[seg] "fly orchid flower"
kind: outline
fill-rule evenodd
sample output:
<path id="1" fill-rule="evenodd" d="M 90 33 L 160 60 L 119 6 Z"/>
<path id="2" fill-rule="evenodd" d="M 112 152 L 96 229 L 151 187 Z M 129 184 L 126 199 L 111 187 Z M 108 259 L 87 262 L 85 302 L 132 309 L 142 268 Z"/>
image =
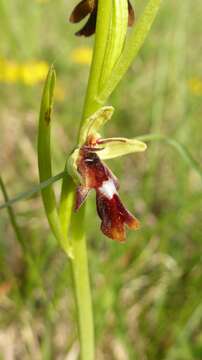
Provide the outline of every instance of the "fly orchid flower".
<path id="1" fill-rule="evenodd" d="M 97 14 L 98 0 L 82 0 L 73 10 L 70 17 L 70 22 L 75 23 L 79 22 L 83 19 L 88 15 L 90 15 L 89 18 L 83 28 L 77 32 L 76 33 L 77 36 L 82 36 L 82 35 L 87 37 L 90 36 L 95 33 Z M 133 8 L 129 0 L 128 1 L 128 26 L 132 26 L 134 22 L 135 17 Z"/>
<path id="2" fill-rule="evenodd" d="M 79 147 L 74 150 L 67 162 L 67 170 L 77 184 L 75 203 L 75 210 L 78 210 L 86 199 L 90 191 L 94 189 L 96 193 L 96 199 L 97 211 L 101 221 L 101 231 L 108 237 L 115 240 L 121 241 L 125 241 L 125 224 L 131 229 L 137 229 L 139 226 L 139 221 L 125 208 L 120 199 L 118 193 L 119 185 L 116 177 L 106 165 L 102 161 L 131 153 L 144 151 L 146 148 L 146 144 L 135 139 L 119 138 L 102 138 L 97 131 L 103 125 L 110 119 L 114 111 L 113 107 L 107 106 L 100 109 L 86 120 L 85 125 L 82 129 L 79 143 Z"/>

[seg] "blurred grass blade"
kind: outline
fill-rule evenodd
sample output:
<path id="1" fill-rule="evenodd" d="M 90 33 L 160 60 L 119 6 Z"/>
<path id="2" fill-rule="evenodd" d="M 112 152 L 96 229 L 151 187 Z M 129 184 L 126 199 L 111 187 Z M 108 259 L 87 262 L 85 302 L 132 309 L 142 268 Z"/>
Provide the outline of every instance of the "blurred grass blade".
<path id="1" fill-rule="evenodd" d="M 17 240 L 22 250 L 27 266 L 29 266 L 29 270 L 28 270 L 37 281 L 38 286 L 39 285 L 45 300 L 47 304 L 47 311 L 53 311 L 54 309 L 54 305 L 50 299 L 48 298 L 44 284 L 40 273 L 35 258 L 30 251 L 27 240 L 25 237 L 23 232 L 18 224 L 17 219 L 15 213 L 12 208 L 13 207 L 8 207 L 8 213 L 13 230 L 15 234 Z M 7 193 L 6 187 L 3 180 L 1 176 L 0 177 L 0 186 L 5 201 L 9 203 L 9 197 Z M 20 295 L 21 297 L 21 293 L 19 293 Z"/>
<path id="2" fill-rule="evenodd" d="M 55 71 L 53 66 L 51 66 L 45 84 L 42 97 L 39 121 L 38 136 L 38 163 L 40 182 L 46 181 L 48 178 L 52 177 L 51 150 L 51 143 L 50 139 L 51 131 L 51 115 L 53 103 L 54 89 L 55 85 L 56 77 Z M 65 240 L 63 236 L 59 219 L 56 200 L 53 188 L 50 184 L 49 186 L 42 190 L 42 197 L 45 210 L 48 221 L 51 229 L 53 233 L 63 249 L 68 253 L 68 248 L 64 249 Z"/>
<path id="3" fill-rule="evenodd" d="M 7 201 L 1 205 L 0 206 L 0 210 L 5 208 L 9 207 L 15 203 L 29 198 L 36 193 L 40 192 L 43 189 L 57 181 L 63 178 L 65 174 L 65 171 L 63 171 L 54 176 L 51 177 L 35 186 L 33 186 L 30 190 L 23 192 L 19 194 L 15 197 Z"/>
<path id="4" fill-rule="evenodd" d="M 165 136 L 160 134 L 148 134 L 139 137 L 136 139 L 143 141 L 163 141 L 172 146 L 177 150 L 180 155 L 187 164 L 194 169 L 201 178 L 202 180 L 202 169 L 200 165 L 198 163 L 192 156 L 188 150 L 184 145 L 180 143 L 176 140 Z"/>
<path id="5" fill-rule="evenodd" d="M 17 223 L 15 215 L 12 208 L 10 206 L 8 209 L 8 212 L 10 220 L 11 223 L 17 239 L 20 245 L 24 252 L 26 252 L 26 245 L 24 241 L 23 237 Z M 0 175 L 0 187 L 3 195 L 6 202 L 9 202 L 9 198 L 7 193 L 6 188 L 3 181 L 2 177 Z"/>
<path id="6" fill-rule="evenodd" d="M 149 32 L 159 10 L 161 4 L 161 0 L 150 0 L 146 6 L 143 14 L 140 19 L 137 23 L 133 28 L 131 34 L 128 39 L 120 57 L 118 61 L 115 65 L 109 80 L 107 82 L 102 90 L 101 90 L 97 100 L 102 104 L 106 101 L 120 81 L 139 52 L 139 51 L 144 43 L 145 39 Z"/>

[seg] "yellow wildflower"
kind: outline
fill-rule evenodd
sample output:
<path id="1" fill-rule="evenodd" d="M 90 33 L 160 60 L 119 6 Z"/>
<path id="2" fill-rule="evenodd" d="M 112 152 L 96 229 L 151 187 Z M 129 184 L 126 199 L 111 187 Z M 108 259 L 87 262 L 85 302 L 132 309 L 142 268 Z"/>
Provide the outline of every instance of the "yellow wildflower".
<path id="1" fill-rule="evenodd" d="M 0 82 L 9 83 L 7 84 L 14 83 L 22 83 L 26 85 L 34 85 L 45 79 L 46 76 L 48 71 L 49 65 L 44 61 L 35 61 L 22 63 L 20 64 L 14 61 L 12 61 L 5 59 L 0 59 Z"/>
<path id="2" fill-rule="evenodd" d="M 49 67 L 47 63 L 43 61 L 39 61 L 41 62 L 31 62 L 23 64 L 20 67 L 20 78 L 21 82 L 27 85 L 34 85 L 43 80 L 44 80 L 47 74 L 48 70 Z"/>
<path id="3" fill-rule="evenodd" d="M 13 83 L 17 80 L 19 76 L 19 72 L 18 65 L 13 61 L 7 61 L 4 59 L 0 59 L 0 81 L 2 82 Z"/>
<path id="4" fill-rule="evenodd" d="M 72 61 L 73 62 L 77 64 L 91 65 L 92 55 L 92 49 L 89 47 L 77 47 L 79 48 L 75 48 L 71 53 L 70 57 Z"/>
<path id="5" fill-rule="evenodd" d="M 199 96 L 202 96 L 202 77 L 201 79 L 196 77 L 191 78 L 188 82 L 188 86 L 190 91 L 193 95 Z"/>

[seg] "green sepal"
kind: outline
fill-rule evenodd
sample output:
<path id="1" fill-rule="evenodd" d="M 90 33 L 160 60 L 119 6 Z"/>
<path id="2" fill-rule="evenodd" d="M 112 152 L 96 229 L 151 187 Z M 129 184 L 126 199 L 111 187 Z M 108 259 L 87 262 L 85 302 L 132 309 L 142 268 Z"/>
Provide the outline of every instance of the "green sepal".
<path id="1" fill-rule="evenodd" d="M 118 138 L 110 138 L 108 139 L 102 139 L 102 142 L 98 145 L 104 150 L 99 151 L 99 156 L 101 160 L 105 160 L 110 159 L 137 152 L 142 152 L 146 150 L 147 146 L 145 143 L 136 139 Z"/>
<path id="2" fill-rule="evenodd" d="M 80 138 L 79 140 L 79 144 L 80 146 L 84 144 L 85 143 L 88 136 L 91 135 L 96 135 L 99 129 L 103 126 L 104 126 L 107 121 L 111 119 L 112 115 L 113 115 L 114 109 L 112 106 L 106 106 L 101 108 L 88 118 L 84 121 L 84 124 L 81 130 Z"/>

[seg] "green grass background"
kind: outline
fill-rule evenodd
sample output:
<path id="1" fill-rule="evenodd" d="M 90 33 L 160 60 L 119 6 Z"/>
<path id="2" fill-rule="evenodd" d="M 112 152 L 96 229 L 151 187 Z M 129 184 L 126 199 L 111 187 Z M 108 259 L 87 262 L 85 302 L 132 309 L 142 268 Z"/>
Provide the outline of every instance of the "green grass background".
<path id="1" fill-rule="evenodd" d="M 195 171 L 185 163 L 176 150 L 161 142 L 150 143 L 147 152 L 112 161 L 110 165 L 120 180 L 122 199 L 127 206 L 141 221 L 141 231 L 128 233 L 127 242 L 121 245 L 104 237 L 99 230 L 99 220 L 96 215 L 94 194 L 89 198 L 87 220 L 89 261 L 95 317 L 97 360 L 202 360 L 202 188 L 201 179 Z M 16 238 L 5 209 L 0 212 L 0 360 L 35 359 L 62 359 L 71 360 L 77 358 L 78 346 L 75 322 L 76 317 L 69 265 L 49 230 L 40 198 L 37 194 L 29 200 L 20 202 L 14 206 L 18 224 L 26 246 L 23 251 Z M 164 0 L 159 15 L 141 52 L 126 76 L 109 101 L 116 109 L 113 120 L 105 129 L 106 136 L 139 136 L 150 132 L 161 133 L 174 138 L 184 144 L 198 162 L 202 163 L 202 91 L 197 93 L 189 85 L 192 78 L 202 83 L 202 25 L 202 0 Z M 76 38 L 73 33 L 81 26 L 70 25 L 67 20 L 75 1 L 61 0 L 38 1 L 34 0 L 0 0 L 0 58 L 22 62 L 33 60 L 43 60 L 55 64 L 58 85 L 64 95 L 56 97 L 53 118 L 52 140 L 54 161 L 54 174 L 62 170 L 67 156 L 74 145 L 79 124 L 87 81 L 89 66 L 74 64 L 71 58 L 72 49 L 82 46 L 92 46 L 92 39 Z M 25 85 L 0 83 L 0 170 L 10 197 L 30 188 L 38 182 L 36 151 L 38 113 L 43 83 L 29 87 Z M 146 1 L 136 0 L 137 19 Z M 60 187 L 56 183 L 55 188 L 58 195 Z"/>

